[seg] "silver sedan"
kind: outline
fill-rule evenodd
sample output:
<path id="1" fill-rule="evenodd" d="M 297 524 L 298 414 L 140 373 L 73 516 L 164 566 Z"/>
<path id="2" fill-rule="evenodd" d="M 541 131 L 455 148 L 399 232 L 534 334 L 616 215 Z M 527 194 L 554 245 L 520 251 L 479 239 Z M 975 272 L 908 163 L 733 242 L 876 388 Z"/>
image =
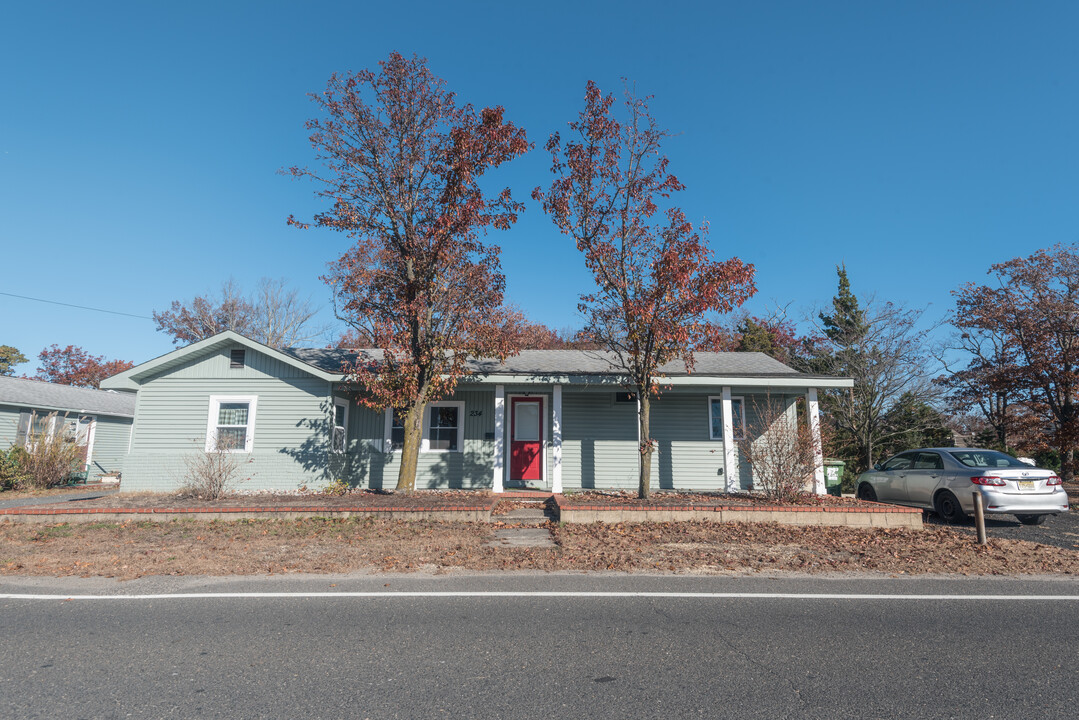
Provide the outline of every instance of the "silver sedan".
<path id="1" fill-rule="evenodd" d="M 923 448 L 900 453 L 859 476 L 856 494 L 860 499 L 913 506 L 934 511 L 948 522 L 955 522 L 974 512 L 974 492 L 981 494 L 984 511 L 988 514 L 1014 514 L 1021 523 L 1035 525 L 1043 523 L 1048 516 L 1069 511 L 1068 498 L 1059 478 L 1053 471 L 1030 466 L 1004 453 L 986 449 L 954 448 Z"/>

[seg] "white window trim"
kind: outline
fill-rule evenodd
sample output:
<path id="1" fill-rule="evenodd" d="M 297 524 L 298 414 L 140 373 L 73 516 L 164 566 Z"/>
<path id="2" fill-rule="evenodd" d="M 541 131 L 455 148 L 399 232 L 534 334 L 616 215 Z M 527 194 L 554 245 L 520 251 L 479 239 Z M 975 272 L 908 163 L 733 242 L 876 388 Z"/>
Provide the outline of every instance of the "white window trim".
<path id="1" fill-rule="evenodd" d="M 464 409 L 465 405 L 464 401 L 439 401 L 428 403 L 424 410 L 421 447 L 420 451 L 426 453 L 454 453 L 463 452 L 465 415 Z M 451 450 L 431 449 L 430 444 L 429 431 L 430 427 L 431 409 L 440 407 L 456 407 L 458 411 L 457 442 L 457 450 Z"/>
<path id="2" fill-rule="evenodd" d="M 236 396 L 226 396 L 210 395 L 209 404 L 205 450 L 208 453 L 212 452 L 239 453 L 251 453 L 253 446 L 256 414 L 258 395 Z M 245 437 L 245 445 L 243 449 L 221 450 L 216 449 L 216 433 L 220 407 L 221 403 L 248 403 L 249 409 Z"/>
<path id="3" fill-rule="evenodd" d="M 331 452 L 335 454 L 345 454 L 348 450 L 349 407 L 350 403 L 347 399 L 336 397 L 333 398 L 334 410 L 331 420 Z M 337 449 L 336 444 L 337 431 L 336 417 L 336 407 L 344 407 L 343 420 L 343 440 L 341 449 Z"/>
<path id="4" fill-rule="evenodd" d="M 429 403 L 424 407 L 421 434 L 421 440 L 420 453 L 452 453 L 463 452 L 464 441 L 465 401 L 439 401 Z M 457 450 L 443 450 L 430 448 L 429 432 L 430 426 L 431 409 L 438 407 L 454 407 L 458 408 Z M 384 438 L 383 451 L 388 454 L 395 451 L 392 445 L 392 418 L 393 408 L 386 408 L 384 415 Z"/>
<path id="5" fill-rule="evenodd" d="M 732 406 L 737 401 L 740 412 L 739 424 L 732 424 L 733 434 L 733 440 L 738 441 L 745 439 L 745 401 L 744 396 L 731 396 L 730 399 Z M 722 403 L 723 397 L 721 396 L 710 395 L 708 398 L 708 424 L 710 439 L 723 441 L 722 428 L 718 437 L 713 433 L 714 429 L 712 423 L 712 411 L 713 402 L 718 402 Z"/>
<path id="6" fill-rule="evenodd" d="M 390 407 L 385 409 L 384 416 L 384 429 L 383 452 L 388 454 L 394 452 L 394 449 L 392 445 L 392 418 L 394 408 Z"/>

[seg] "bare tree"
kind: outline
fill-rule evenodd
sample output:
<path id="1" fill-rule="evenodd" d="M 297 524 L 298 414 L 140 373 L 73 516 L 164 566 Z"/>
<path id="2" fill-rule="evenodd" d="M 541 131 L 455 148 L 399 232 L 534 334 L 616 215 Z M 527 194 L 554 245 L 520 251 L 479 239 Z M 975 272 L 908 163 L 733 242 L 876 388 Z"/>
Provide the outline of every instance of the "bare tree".
<path id="1" fill-rule="evenodd" d="M 949 343 L 936 351 L 935 355 L 946 374 L 935 381 L 945 390 L 947 406 L 953 415 L 964 416 L 974 411 L 991 428 L 997 444 L 1004 449 L 1014 442 L 1014 438 L 1010 437 L 1017 403 L 1021 401 L 1021 394 L 1016 386 L 1014 369 L 1018 358 L 1018 351 L 1001 332 L 992 329 L 970 328 L 969 331 L 958 332 Z M 966 363 L 965 368 L 954 357 L 957 351 Z M 962 322 L 953 315 L 951 323 L 958 326 Z"/>
<path id="2" fill-rule="evenodd" d="M 233 331 L 275 348 L 288 347 L 312 341 L 322 336 L 328 328 L 311 323 L 317 311 L 308 298 L 300 297 L 297 290 L 288 288 L 285 279 L 260 279 L 254 295 L 246 296 L 238 284 L 231 278 L 224 282 L 217 293 L 196 297 L 190 302 L 173 301 L 169 310 L 152 313 L 158 329 L 172 335 L 174 344 L 190 344 L 227 330 Z"/>

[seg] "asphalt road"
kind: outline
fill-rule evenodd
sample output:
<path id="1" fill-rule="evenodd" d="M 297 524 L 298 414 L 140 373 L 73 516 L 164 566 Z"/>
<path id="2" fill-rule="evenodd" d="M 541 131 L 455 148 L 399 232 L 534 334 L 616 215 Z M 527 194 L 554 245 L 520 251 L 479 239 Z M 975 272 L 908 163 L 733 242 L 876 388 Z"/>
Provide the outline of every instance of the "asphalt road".
<path id="1" fill-rule="evenodd" d="M 1079 607 L 1079 582 L 1064 580 L 890 580 L 491 575 L 487 576 L 247 579 L 145 579 L 122 584 L 106 580 L 4 579 L 0 592 L 44 595 L 281 592 L 331 592 L 336 596 L 220 597 L 92 600 L 0 599 L 0 716 L 15 718 L 424 718 L 429 717 L 532 718 L 536 717 L 931 718 L 1075 718 L 1079 684 L 1079 635 L 1073 622 Z M 684 592 L 687 597 L 609 596 L 344 596 L 345 592 L 401 593 L 429 591 Z M 706 597 L 692 593 L 790 593 L 789 597 Z M 869 598 L 805 597 L 807 593 L 875 595 Z M 1030 594 L 1054 599 L 1015 599 Z"/>

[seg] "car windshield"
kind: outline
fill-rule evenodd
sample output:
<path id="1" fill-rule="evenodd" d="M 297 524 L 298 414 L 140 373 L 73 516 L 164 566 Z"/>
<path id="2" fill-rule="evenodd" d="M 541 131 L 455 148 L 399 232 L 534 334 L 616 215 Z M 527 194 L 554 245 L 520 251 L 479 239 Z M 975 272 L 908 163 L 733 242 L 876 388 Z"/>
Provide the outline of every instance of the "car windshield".
<path id="1" fill-rule="evenodd" d="M 1021 462 L 1015 458 L 1001 452 L 988 450 L 966 450 L 949 452 L 953 457 L 965 466 L 976 468 L 994 468 L 1017 467 L 1029 468 L 1030 466 Z"/>

